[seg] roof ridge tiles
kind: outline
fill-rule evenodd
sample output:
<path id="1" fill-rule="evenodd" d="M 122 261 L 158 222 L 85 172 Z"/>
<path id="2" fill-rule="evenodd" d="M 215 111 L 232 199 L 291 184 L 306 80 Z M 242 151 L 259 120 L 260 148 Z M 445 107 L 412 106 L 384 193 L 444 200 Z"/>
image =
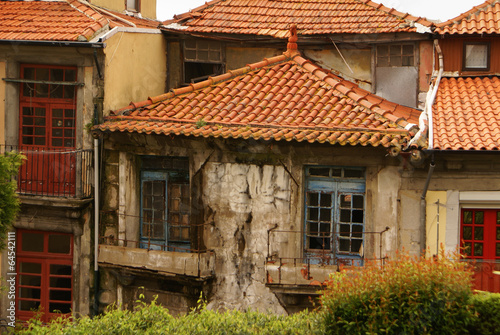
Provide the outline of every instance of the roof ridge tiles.
<path id="1" fill-rule="evenodd" d="M 326 131 L 339 130 L 353 132 L 353 131 L 365 133 L 370 133 L 374 132 L 379 133 L 395 133 L 406 134 L 409 132 L 405 129 L 397 128 L 369 128 L 347 127 L 341 127 L 333 126 L 323 127 L 315 125 L 313 126 L 309 126 L 299 125 L 301 126 L 288 125 L 284 126 L 279 124 L 269 124 L 246 122 L 238 122 L 218 121 L 204 120 L 203 124 L 211 126 L 225 125 L 231 127 L 241 128 L 252 127 L 256 127 L 268 129 L 282 129 L 282 128 L 298 130 Z M 199 119 L 182 119 L 160 117 L 142 116 L 135 116 L 117 115 L 107 117 L 111 120 L 120 121 L 125 121 L 130 120 L 137 121 L 161 123 L 191 124 L 195 124 L 199 123 Z"/>
<path id="2" fill-rule="evenodd" d="M 494 7 L 500 0 L 486 0 L 485 2 L 479 5 L 473 7 L 469 10 L 453 18 L 441 23 L 436 24 L 437 31 L 443 34 L 446 33 L 452 34 L 455 32 L 449 30 L 454 26 L 458 26 L 465 23 L 463 22 L 469 20 L 474 20 L 474 15 L 479 15 L 490 8 Z M 465 32 L 458 32 L 461 33 L 466 33 L 471 28 L 465 26 L 460 30 L 465 30 Z M 476 31 L 477 26 L 472 28 Z M 458 27 L 454 29 L 459 30 Z M 484 27 L 481 29 L 485 29 Z"/>

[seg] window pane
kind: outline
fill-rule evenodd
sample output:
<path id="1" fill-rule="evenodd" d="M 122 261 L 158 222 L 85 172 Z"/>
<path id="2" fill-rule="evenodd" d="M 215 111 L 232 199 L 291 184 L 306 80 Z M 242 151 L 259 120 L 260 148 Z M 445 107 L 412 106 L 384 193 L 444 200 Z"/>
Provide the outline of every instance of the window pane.
<path id="1" fill-rule="evenodd" d="M 307 218 L 308 220 L 312 220 L 317 221 L 319 218 L 319 210 L 316 208 L 308 208 L 308 213 Z"/>
<path id="2" fill-rule="evenodd" d="M 25 262 L 21 262 L 19 268 L 21 273 L 27 273 L 40 274 L 41 272 L 41 264 L 39 263 L 33 263 Z"/>
<path id="3" fill-rule="evenodd" d="M 363 218 L 364 214 L 363 210 L 353 210 L 352 213 L 352 222 L 358 223 L 362 223 L 364 222 Z"/>
<path id="4" fill-rule="evenodd" d="M 53 253 L 69 254 L 71 250 L 71 236 L 69 235 L 55 235 L 51 234 L 50 236 L 49 234 L 49 239 L 48 252 Z"/>
<path id="5" fill-rule="evenodd" d="M 488 66 L 488 44 L 469 44 L 465 46 L 465 67 L 472 69 L 486 69 Z"/>
<path id="6" fill-rule="evenodd" d="M 49 295 L 49 299 L 52 300 L 67 301 L 71 301 L 71 291 L 69 290 L 50 290 Z"/>
<path id="7" fill-rule="evenodd" d="M 66 275 L 68 276 L 72 274 L 72 268 L 70 265 L 58 264 L 51 264 L 50 267 L 50 274 L 53 275 Z"/>
<path id="8" fill-rule="evenodd" d="M 409 56 L 413 56 L 414 50 L 414 46 L 412 45 L 403 45 L 403 55 Z"/>
<path id="9" fill-rule="evenodd" d="M 340 221 L 343 222 L 351 222 L 351 218 L 350 216 L 351 212 L 350 210 L 346 210 L 342 209 L 341 211 L 340 209 Z"/>
<path id="10" fill-rule="evenodd" d="M 401 45 L 391 45 L 390 48 L 390 53 L 391 59 L 392 61 L 392 56 L 400 56 L 401 54 Z"/>
<path id="11" fill-rule="evenodd" d="M 464 244 L 463 251 L 465 255 L 470 256 L 472 255 L 472 243 L 470 242 L 465 242 Z"/>
<path id="12" fill-rule="evenodd" d="M 20 300 L 19 303 L 19 310 L 24 311 L 30 311 L 39 309 L 40 303 L 39 301 L 32 301 Z"/>
<path id="13" fill-rule="evenodd" d="M 344 172 L 344 177 L 349 178 L 363 178 L 364 176 L 364 171 L 360 170 L 352 169 L 345 169 Z"/>
<path id="14" fill-rule="evenodd" d="M 380 57 L 388 57 L 388 46 L 384 45 L 382 46 L 377 46 L 377 56 Z"/>
<path id="15" fill-rule="evenodd" d="M 24 275 L 20 275 L 20 282 L 19 280 L 20 285 L 33 286 L 41 286 L 41 276 Z"/>
<path id="16" fill-rule="evenodd" d="M 483 256 L 483 243 L 474 243 L 474 256 Z"/>
<path id="17" fill-rule="evenodd" d="M 307 205 L 310 206 L 318 206 L 319 195 L 318 193 L 314 193 L 308 192 L 307 195 Z"/>
<path id="18" fill-rule="evenodd" d="M 484 228 L 482 227 L 475 227 L 474 230 L 474 240 L 482 240 L 484 239 L 483 234 Z"/>
<path id="19" fill-rule="evenodd" d="M 500 240 L 500 227 L 497 227 L 496 232 L 496 239 L 499 240 Z"/>
<path id="20" fill-rule="evenodd" d="M 340 204 L 341 208 L 351 208 L 351 200 L 352 196 L 350 195 L 341 195 L 341 199 Z"/>
<path id="21" fill-rule="evenodd" d="M 328 177 L 329 175 L 330 169 L 328 168 L 310 168 L 309 170 L 309 174 L 312 176 L 321 176 Z"/>
<path id="22" fill-rule="evenodd" d="M 331 207 L 332 205 L 332 196 L 331 194 L 323 193 L 321 195 L 321 207 Z"/>
<path id="23" fill-rule="evenodd" d="M 69 288 L 73 287 L 72 286 L 72 279 L 70 278 L 52 277 L 50 279 L 50 287 Z"/>
<path id="24" fill-rule="evenodd" d="M 463 223 L 466 224 L 472 224 L 472 211 L 464 211 L 463 214 Z"/>
<path id="25" fill-rule="evenodd" d="M 19 297 L 21 298 L 40 299 L 41 295 L 41 289 L 36 288 L 32 288 L 22 287 L 21 289 L 20 287 L 20 292 Z"/>
<path id="26" fill-rule="evenodd" d="M 478 212 L 475 212 L 475 222 L 473 223 L 478 224 L 483 224 L 484 222 L 484 212 L 480 211 L 476 211 Z"/>
<path id="27" fill-rule="evenodd" d="M 349 237 L 350 237 L 350 234 L 351 228 L 349 224 L 340 224 L 340 236 Z"/>
<path id="28" fill-rule="evenodd" d="M 354 239 L 352 240 L 351 241 L 351 252 L 356 253 L 360 253 L 361 251 L 362 244 L 362 240 L 360 239 Z"/>
<path id="29" fill-rule="evenodd" d="M 499 257 L 500 257 L 500 243 L 496 243 L 496 256 Z"/>
<path id="30" fill-rule="evenodd" d="M 472 238 L 472 227 L 470 226 L 463 226 L 462 232 L 463 236 L 462 234 L 464 240 L 471 240 Z"/>
<path id="31" fill-rule="evenodd" d="M 344 252 L 350 252 L 350 240 L 348 239 L 340 239 L 339 242 L 339 251 Z"/>
<path id="32" fill-rule="evenodd" d="M 331 219 L 331 211 L 330 209 L 322 208 L 320 211 L 320 221 L 328 221 L 328 223 Z"/>
<path id="33" fill-rule="evenodd" d="M 24 232 L 23 234 L 22 232 L 22 244 L 21 249 L 22 251 L 39 252 L 43 252 L 44 246 L 44 236 L 43 234 L 31 233 Z"/>
<path id="34" fill-rule="evenodd" d="M 49 305 L 49 309 L 51 313 L 64 313 L 62 314 L 70 313 L 71 311 L 71 303 L 50 303 Z"/>

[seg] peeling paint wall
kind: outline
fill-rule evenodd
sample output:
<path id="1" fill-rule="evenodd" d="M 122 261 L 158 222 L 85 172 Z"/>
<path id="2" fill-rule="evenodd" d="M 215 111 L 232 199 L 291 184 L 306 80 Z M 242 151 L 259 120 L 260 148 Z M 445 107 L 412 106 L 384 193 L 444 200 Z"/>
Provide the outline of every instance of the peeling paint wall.
<path id="1" fill-rule="evenodd" d="M 246 309 L 250 306 L 254 309 L 282 314 L 284 310 L 269 289 L 265 287 L 266 277 L 264 266 L 267 249 L 267 230 L 278 224 L 285 225 L 289 220 L 290 178 L 282 166 L 211 163 L 206 165 L 203 192 L 204 204 L 214 213 L 213 226 L 209 228 L 212 238 L 206 239 L 207 247 L 216 251 L 216 273 L 224 274 L 217 277 L 214 290 L 215 294 L 213 301 L 209 304 L 210 308 Z"/>

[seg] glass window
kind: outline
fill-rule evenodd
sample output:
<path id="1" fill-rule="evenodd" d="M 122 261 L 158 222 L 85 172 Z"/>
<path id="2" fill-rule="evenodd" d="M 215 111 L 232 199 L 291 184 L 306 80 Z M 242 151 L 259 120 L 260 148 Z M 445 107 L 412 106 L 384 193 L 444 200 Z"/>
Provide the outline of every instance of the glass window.
<path id="1" fill-rule="evenodd" d="M 145 160 L 144 165 L 155 166 L 183 166 L 178 170 L 167 170 L 155 171 L 143 170 L 141 174 L 141 193 L 141 247 L 151 249 L 155 249 L 177 251 L 189 251 L 191 245 L 190 200 L 189 173 L 187 168 L 187 164 L 179 164 L 179 158 L 174 158 L 168 162 L 160 158 L 153 162 L 152 159 Z"/>
<path id="2" fill-rule="evenodd" d="M 496 260 L 500 259 L 498 252 L 498 245 L 500 245 L 500 223 L 498 219 L 500 214 L 500 210 L 492 209 L 462 209 L 461 218 L 461 249 L 463 254 L 469 258 L 488 260 Z"/>
<path id="3" fill-rule="evenodd" d="M 414 44 L 392 44 L 390 45 L 379 45 L 376 47 L 376 51 L 377 67 L 404 67 L 415 66 Z"/>
<path id="4" fill-rule="evenodd" d="M 355 258 L 362 259 L 363 253 L 365 210 L 365 189 L 364 170 L 359 168 L 329 167 L 306 167 L 305 230 L 305 242 L 306 256 L 312 259 L 316 257 L 325 257 L 324 252 L 330 252 L 330 258 L 347 260 Z"/>
<path id="5" fill-rule="evenodd" d="M 489 70 L 489 43 L 465 43 L 464 46 L 464 70 Z"/>

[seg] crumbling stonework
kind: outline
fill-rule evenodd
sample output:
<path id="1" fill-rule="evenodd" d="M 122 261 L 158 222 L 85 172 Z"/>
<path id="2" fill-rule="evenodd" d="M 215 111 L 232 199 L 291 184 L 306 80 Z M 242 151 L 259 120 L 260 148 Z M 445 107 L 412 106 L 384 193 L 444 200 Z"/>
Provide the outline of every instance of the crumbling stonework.
<path id="1" fill-rule="evenodd" d="M 203 203 L 210 208 L 213 218 L 212 224 L 207 227 L 206 242 L 207 248 L 216 251 L 216 278 L 214 290 L 215 294 L 208 307 L 215 309 L 244 309 L 249 308 L 281 314 L 285 312 L 277 300 L 276 296 L 265 286 L 266 278 L 264 265 L 267 251 L 267 230 L 277 224 L 289 222 L 290 178 L 282 166 L 210 163 L 204 169 Z"/>

